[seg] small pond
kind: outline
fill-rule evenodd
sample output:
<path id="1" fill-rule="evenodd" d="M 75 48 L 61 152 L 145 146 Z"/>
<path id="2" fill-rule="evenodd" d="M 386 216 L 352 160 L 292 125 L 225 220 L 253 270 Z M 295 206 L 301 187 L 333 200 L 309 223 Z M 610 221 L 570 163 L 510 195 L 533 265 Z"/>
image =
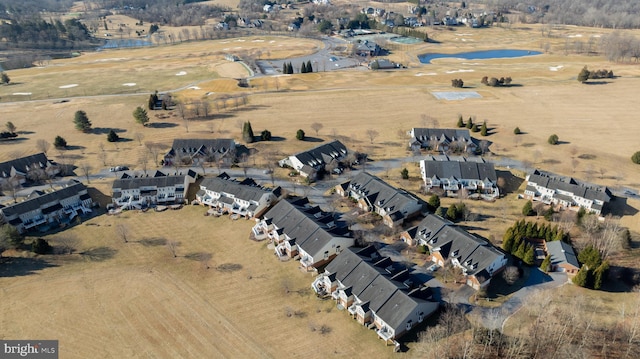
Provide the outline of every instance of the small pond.
<path id="1" fill-rule="evenodd" d="M 418 57 L 421 63 L 429 64 L 433 59 L 444 58 L 455 58 L 469 60 L 491 59 L 500 58 L 513 58 L 538 55 L 542 52 L 525 50 L 502 49 L 500 50 L 491 50 L 468 52 L 451 54 L 431 53 L 420 55 Z"/>
<path id="2" fill-rule="evenodd" d="M 97 50 L 98 51 L 106 49 L 127 48 L 150 46 L 152 45 L 152 42 L 146 40 L 138 39 L 114 39 L 112 40 L 107 40 L 105 44 L 99 47 Z"/>

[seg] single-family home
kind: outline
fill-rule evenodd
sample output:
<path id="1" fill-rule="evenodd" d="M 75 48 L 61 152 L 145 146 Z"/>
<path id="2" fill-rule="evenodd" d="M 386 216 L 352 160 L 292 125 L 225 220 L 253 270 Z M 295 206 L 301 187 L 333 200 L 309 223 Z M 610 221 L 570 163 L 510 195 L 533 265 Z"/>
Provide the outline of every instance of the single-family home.
<path id="1" fill-rule="evenodd" d="M 497 185 L 497 175 L 493 163 L 486 162 L 482 157 L 475 156 L 470 157 L 439 155 L 434 156 L 430 155 L 425 159 L 420 161 L 420 168 L 425 187 L 427 191 L 437 188 L 444 190 L 446 195 L 451 196 L 456 196 L 460 190 L 465 190 L 468 196 L 489 199 L 494 199 L 499 197 L 499 189 Z"/>
<path id="2" fill-rule="evenodd" d="M 278 163 L 280 167 L 290 167 L 299 172 L 301 176 L 315 180 L 319 171 L 324 171 L 326 166 L 331 165 L 336 167 L 347 157 L 348 153 L 347 148 L 338 140 L 333 141 L 282 159 Z"/>
<path id="3" fill-rule="evenodd" d="M 550 241 L 545 243 L 547 253 L 550 257 L 550 261 L 551 271 L 556 272 L 563 272 L 570 276 L 575 276 L 580 269 L 580 265 L 576 255 L 572 247 L 568 243 L 561 241 Z"/>
<path id="4" fill-rule="evenodd" d="M 401 65 L 391 61 L 387 59 L 377 59 L 375 60 L 370 62 L 368 66 L 370 70 L 371 69 L 373 70 L 394 69 L 399 68 Z"/>
<path id="5" fill-rule="evenodd" d="M 384 224 L 392 228 L 396 227 L 403 224 L 405 220 L 419 215 L 426 207 L 425 203 L 416 196 L 402 189 L 396 188 L 388 184 L 379 178 L 366 172 L 362 171 L 356 175 L 353 179 L 340 184 L 335 187 L 336 193 L 342 196 L 346 196 L 356 200 L 360 209 L 367 212 L 375 212 L 381 216 Z"/>
<path id="6" fill-rule="evenodd" d="M 428 148 L 435 151 L 443 152 L 466 152 L 472 154 L 477 152 L 478 146 L 473 138 L 469 134 L 469 129 L 446 129 L 424 128 L 412 128 L 408 133 L 410 137 L 409 145 L 413 151 L 424 148 Z"/>
<path id="7" fill-rule="evenodd" d="M 38 153 L 38 154 L 27 156 L 12 160 L 0 163 L 0 189 L 8 185 L 15 187 L 31 181 L 36 181 L 51 178 L 60 173 L 60 168 L 56 163 L 48 159 L 44 153 Z"/>
<path id="8" fill-rule="evenodd" d="M 196 195 L 196 200 L 200 203 L 215 208 L 224 213 L 235 214 L 248 218 L 258 218 L 283 195 L 280 187 L 272 188 L 266 188 L 259 185 L 251 178 L 246 178 L 241 181 L 233 179 L 226 173 L 222 173 L 218 177 L 206 178 L 200 183 L 200 189 Z"/>
<path id="9" fill-rule="evenodd" d="M 77 181 L 71 181 L 59 190 L 51 192 L 34 191 L 24 201 L 0 208 L 0 213 L 3 217 L 3 221 L 15 227 L 20 233 L 24 233 L 30 230 L 37 229 L 43 232 L 55 226 L 59 226 L 67 224 L 78 215 L 90 213 L 93 202 L 85 186 L 81 183 Z"/>
<path id="10" fill-rule="evenodd" d="M 383 53 L 383 49 L 379 45 L 374 42 L 366 40 L 362 40 L 364 41 L 357 42 L 354 47 L 354 51 L 356 55 L 361 56 L 378 56 Z"/>
<path id="11" fill-rule="evenodd" d="M 197 165 L 206 162 L 217 162 L 232 163 L 236 158 L 236 142 L 232 139 L 175 139 L 170 150 L 164 155 L 163 163 L 166 167 L 172 165 L 176 162 L 183 165 Z"/>
<path id="12" fill-rule="evenodd" d="M 256 224 L 252 230 L 252 238 L 259 240 L 269 239 L 275 246 L 275 254 L 280 257 L 299 257 L 302 268 L 309 271 L 317 268 L 331 261 L 334 257 L 345 249 L 354 245 L 354 239 L 350 237 L 349 231 L 343 224 L 336 221 L 333 213 L 324 212 L 317 206 L 312 205 L 307 198 L 283 199 L 265 213 L 262 220 Z"/>
<path id="13" fill-rule="evenodd" d="M 418 277 L 414 276 L 407 267 L 379 254 L 372 245 L 365 248 L 348 248 L 339 254 L 312 283 L 313 290 L 321 297 L 331 297 L 340 309 L 346 309 L 350 316 L 361 324 L 375 329 L 378 336 L 386 342 L 396 340 L 420 324 L 438 309 L 439 304 L 434 302 L 431 289 L 420 283 Z"/>
<path id="14" fill-rule="evenodd" d="M 594 185 L 581 182 L 571 177 L 565 177 L 536 169 L 530 174 L 526 176 L 527 185 L 524 192 L 524 197 L 535 201 L 539 201 L 548 204 L 560 205 L 565 208 L 577 210 L 582 206 L 587 211 L 599 215 L 601 215 L 606 205 L 610 202 L 612 195 L 607 187 Z"/>
<path id="15" fill-rule="evenodd" d="M 194 183 L 198 176 L 194 171 L 188 170 L 185 174 L 177 173 L 173 175 L 158 171 L 151 176 L 132 177 L 124 173 L 121 178 L 114 181 L 112 185 L 112 200 L 115 205 L 124 209 L 139 209 L 160 204 L 168 205 L 185 203 L 187 199 L 187 194 L 190 184 Z"/>
<path id="16" fill-rule="evenodd" d="M 401 238 L 410 245 L 422 245 L 428 248 L 430 255 L 431 261 L 440 266 L 447 264 L 460 268 L 465 276 L 465 283 L 476 290 L 489 284 L 492 277 L 498 273 L 506 266 L 507 256 L 500 250 L 487 241 L 476 236 L 455 225 L 451 222 L 437 215 L 429 214 L 416 226 L 401 234 Z"/>

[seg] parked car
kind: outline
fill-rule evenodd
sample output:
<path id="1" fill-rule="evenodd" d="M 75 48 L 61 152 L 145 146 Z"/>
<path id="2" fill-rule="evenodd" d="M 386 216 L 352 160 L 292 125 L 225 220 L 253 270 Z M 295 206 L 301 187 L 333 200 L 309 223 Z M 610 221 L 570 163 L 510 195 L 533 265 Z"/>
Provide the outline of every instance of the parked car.
<path id="1" fill-rule="evenodd" d="M 127 166 L 114 166 L 116 167 L 112 167 L 108 170 L 111 172 L 114 172 L 130 170 L 129 169 Z"/>

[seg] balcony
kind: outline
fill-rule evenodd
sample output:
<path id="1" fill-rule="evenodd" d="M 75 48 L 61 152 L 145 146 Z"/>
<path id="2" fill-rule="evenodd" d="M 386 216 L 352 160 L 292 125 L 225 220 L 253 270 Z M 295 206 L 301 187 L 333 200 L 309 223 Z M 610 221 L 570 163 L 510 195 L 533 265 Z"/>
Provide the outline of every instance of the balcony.
<path id="1" fill-rule="evenodd" d="M 376 332 L 380 338 L 386 340 L 384 341 L 388 341 L 391 340 L 394 336 L 393 332 L 385 326 L 381 327 L 383 328 L 377 330 Z"/>
<path id="2" fill-rule="evenodd" d="M 306 269 L 308 269 L 311 267 L 313 267 L 314 262 L 312 257 L 306 256 L 300 260 L 301 265 Z"/>

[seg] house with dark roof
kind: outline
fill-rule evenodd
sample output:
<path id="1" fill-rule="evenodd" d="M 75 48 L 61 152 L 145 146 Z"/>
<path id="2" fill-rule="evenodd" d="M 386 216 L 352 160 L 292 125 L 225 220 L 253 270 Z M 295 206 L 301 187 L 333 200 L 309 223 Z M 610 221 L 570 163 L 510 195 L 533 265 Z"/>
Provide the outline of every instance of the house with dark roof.
<path id="1" fill-rule="evenodd" d="M 580 265 L 576 255 L 572 247 L 568 243 L 561 241 L 550 241 L 545 243 L 547 253 L 550 257 L 551 263 L 551 271 L 556 272 L 562 272 L 566 273 L 570 276 L 575 276 L 580 269 Z"/>
<path id="2" fill-rule="evenodd" d="M 349 231 L 342 223 L 338 223 L 334 218 L 334 214 L 322 211 L 319 207 L 311 204 L 307 198 L 299 198 L 282 200 L 265 213 L 262 220 L 253 227 L 251 237 L 257 240 L 269 239 L 275 246 L 275 254 L 280 257 L 300 258 L 301 267 L 310 271 L 329 262 L 338 254 L 345 249 L 354 245 L 354 239 L 350 237 Z"/>
<path id="3" fill-rule="evenodd" d="M 140 209 L 159 204 L 163 205 L 178 204 L 185 203 L 190 183 L 194 183 L 198 176 L 194 171 L 190 170 L 185 174 L 169 174 L 159 171 L 151 176 L 132 177 L 124 173 L 121 178 L 114 181 L 112 185 L 112 200 L 115 205 L 124 209 Z"/>
<path id="4" fill-rule="evenodd" d="M 236 158 L 236 142 L 232 139 L 174 139 L 171 149 L 164 155 L 163 163 L 166 167 L 177 163 L 183 165 L 198 165 L 205 162 L 213 163 L 217 162 L 232 163 Z"/>
<path id="5" fill-rule="evenodd" d="M 364 40 L 354 44 L 354 52 L 356 55 L 365 57 L 367 56 L 371 57 L 374 56 L 378 56 L 384 53 L 384 49 L 380 47 L 377 43 L 372 41 Z"/>
<path id="6" fill-rule="evenodd" d="M 321 297 L 331 297 L 340 309 L 346 309 L 349 314 L 361 324 L 375 329 L 378 336 L 386 342 L 398 339 L 421 323 L 438 309 L 439 304 L 434 302 L 431 289 L 420 283 L 419 278 L 411 273 L 409 269 L 400 263 L 392 261 L 389 257 L 384 257 L 372 246 L 364 248 L 348 248 L 339 254 L 312 283 L 313 290 Z"/>
<path id="7" fill-rule="evenodd" d="M 218 177 L 206 178 L 200 183 L 200 189 L 196 195 L 196 200 L 201 204 L 215 208 L 224 213 L 236 214 L 248 218 L 258 218 L 271 206 L 276 203 L 281 196 L 282 192 L 280 187 L 272 188 L 266 188 L 259 185 L 251 178 L 246 178 L 241 181 L 233 179 L 226 173 L 222 173 Z"/>
<path id="8" fill-rule="evenodd" d="M 429 155 L 426 159 L 420 161 L 420 168 L 425 187 L 428 191 L 434 188 L 442 188 L 447 196 L 456 196 L 460 190 L 464 189 L 468 195 L 488 199 L 494 199 L 499 197 L 499 189 L 497 185 L 497 175 L 493 163 L 486 162 L 482 157 L 469 157 L 438 155 L 433 156 Z"/>
<path id="9" fill-rule="evenodd" d="M 60 168 L 56 163 L 48 159 L 44 153 L 37 154 L 23 157 L 13 160 L 0 163 L 0 188 L 9 185 L 16 187 L 23 184 L 28 181 L 33 180 L 39 180 L 51 178 L 60 173 Z"/>
<path id="10" fill-rule="evenodd" d="M 466 152 L 472 154 L 477 153 L 478 147 L 475 139 L 470 136 L 468 129 L 447 129 L 425 128 L 412 128 L 408 133 L 410 137 L 409 146 L 414 150 L 425 148 L 445 153 L 450 151 L 455 152 Z"/>
<path id="11" fill-rule="evenodd" d="M 82 183 L 75 181 L 71 181 L 66 185 L 58 190 L 51 192 L 34 191 L 24 201 L 0 208 L 0 213 L 5 222 L 15 227 L 20 233 L 24 233 L 30 230 L 38 229 L 45 231 L 54 226 L 66 225 L 78 215 L 90 213 L 93 202 L 86 188 Z"/>
<path id="12" fill-rule="evenodd" d="M 425 203 L 416 196 L 402 189 L 396 188 L 388 184 L 379 178 L 364 171 L 358 174 L 352 179 L 336 186 L 336 192 L 342 196 L 347 196 L 356 200 L 360 209 L 369 212 L 374 212 L 380 215 L 383 219 L 383 223 L 392 228 L 403 224 L 405 220 L 419 215 L 426 207 Z"/>
<path id="13" fill-rule="evenodd" d="M 450 263 L 452 265 L 461 269 L 466 279 L 466 284 L 476 289 L 488 285 L 492 277 L 502 270 L 506 266 L 507 257 L 504 253 L 485 240 L 477 237 L 439 216 L 429 214 L 415 227 L 408 230 L 401 234 L 401 238 L 411 245 L 424 245 L 429 249 L 431 261 L 440 266 Z"/>
<path id="14" fill-rule="evenodd" d="M 348 153 L 347 148 L 338 140 L 333 141 L 287 157 L 278 162 L 280 167 L 290 167 L 299 172 L 301 176 L 315 180 L 319 171 L 324 171 L 326 166 L 336 166 L 347 157 Z"/>
<path id="15" fill-rule="evenodd" d="M 599 215 L 601 215 L 606 205 L 610 202 L 612 195 L 607 187 L 588 184 L 579 181 L 571 177 L 565 177 L 535 169 L 531 174 L 526 176 L 527 185 L 524 192 L 524 197 L 535 201 L 539 201 L 548 204 L 558 205 L 567 208 L 577 210 L 582 206 L 587 211 Z"/>

